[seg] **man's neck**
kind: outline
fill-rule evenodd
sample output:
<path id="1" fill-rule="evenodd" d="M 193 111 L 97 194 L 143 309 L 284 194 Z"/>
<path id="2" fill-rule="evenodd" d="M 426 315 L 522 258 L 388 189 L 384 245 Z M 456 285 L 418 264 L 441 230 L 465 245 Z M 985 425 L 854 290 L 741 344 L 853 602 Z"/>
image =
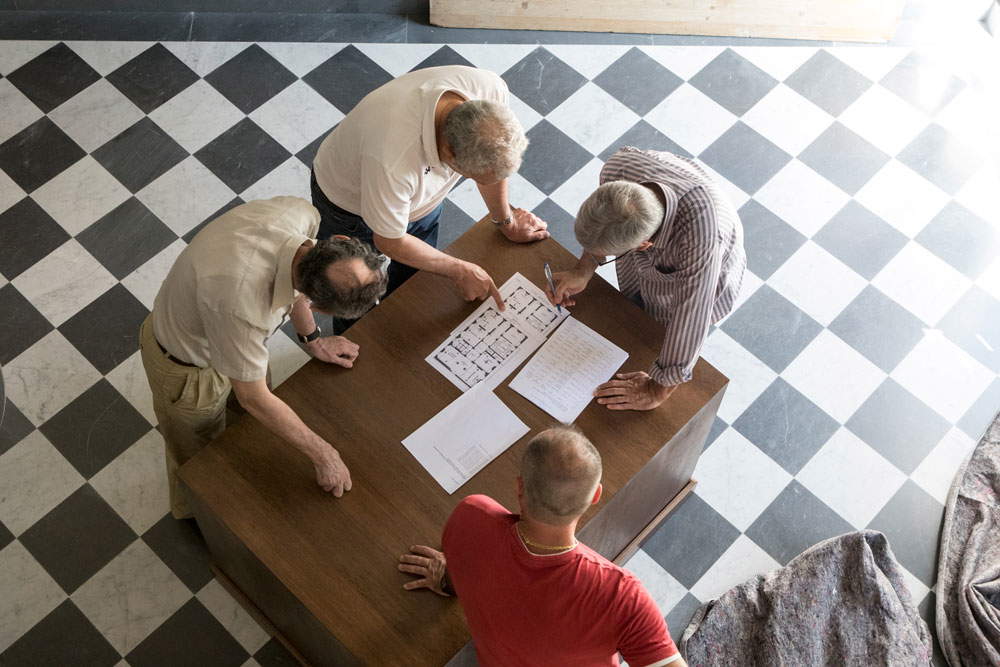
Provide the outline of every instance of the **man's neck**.
<path id="1" fill-rule="evenodd" d="M 570 548 L 576 544 L 575 531 L 577 520 L 565 525 L 555 525 L 543 523 L 526 516 L 522 515 L 519 522 L 518 529 L 527 549 L 531 552 L 540 555 L 549 555 Z"/>
<path id="2" fill-rule="evenodd" d="M 301 260 L 308 252 L 312 246 L 312 242 L 305 242 L 297 249 L 291 263 L 292 285 L 294 289 L 299 290 L 298 267 Z"/>
<path id="3" fill-rule="evenodd" d="M 456 93 L 450 91 L 444 93 L 439 99 L 436 106 L 434 122 L 436 147 L 438 152 L 439 160 L 443 158 L 446 151 L 447 143 L 444 138 L 443 132 L 445 121 L 448 115 L 452 110 L 466 101 L 466 100 Z"/>

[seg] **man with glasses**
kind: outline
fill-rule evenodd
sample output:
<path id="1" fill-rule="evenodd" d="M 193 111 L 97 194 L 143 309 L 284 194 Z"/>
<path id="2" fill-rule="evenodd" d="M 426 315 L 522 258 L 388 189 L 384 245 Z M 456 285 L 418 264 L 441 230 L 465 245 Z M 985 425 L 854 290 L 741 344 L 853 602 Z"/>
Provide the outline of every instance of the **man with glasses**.
<path id="1" fill-rule="evenodd" d="M 582 204 L 575 223 L 575 234 L 584 251 L 572 270 L 554 273 L 555 291 L 548 296 L 555 305 L 574 306 L 575 296 L 584 290 L 599 265 L 615 262 L 620 291 L 666 327 L 661 353 L 648 372 L 621 373 L 595 390 L 598 402 L 614 410 L 648 410 L 659 406 L 678 385 L 689 380 L 710 326 L 731 312 L 740 289 L 746 264 L 742 227 L 734 208 L 701 163 L 669 153 L 624 147 L 608 159 L 600 175 L 600 187 Z"/>

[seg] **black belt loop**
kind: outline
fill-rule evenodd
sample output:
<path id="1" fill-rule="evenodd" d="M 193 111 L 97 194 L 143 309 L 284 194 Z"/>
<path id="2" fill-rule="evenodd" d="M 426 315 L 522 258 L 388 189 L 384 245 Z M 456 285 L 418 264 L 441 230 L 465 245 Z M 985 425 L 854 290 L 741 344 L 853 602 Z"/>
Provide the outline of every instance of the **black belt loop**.
<path id="1" fill-rule="evenodd" d="M 158 340 L 154 338 L 158 346 L 165 356 L 170 360 L 175 363 L 185 367 L 199 368 L 197 365 L 183 361 L 177 358 L 170 354 Z"/>

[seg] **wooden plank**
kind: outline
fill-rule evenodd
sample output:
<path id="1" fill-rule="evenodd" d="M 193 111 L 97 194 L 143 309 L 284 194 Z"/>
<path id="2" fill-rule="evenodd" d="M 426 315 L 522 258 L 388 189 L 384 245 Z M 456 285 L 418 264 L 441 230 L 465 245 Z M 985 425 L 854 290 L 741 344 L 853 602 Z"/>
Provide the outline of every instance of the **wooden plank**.
<path id="1" fill-rule="evenodd" d="M 604 0 L 430 0 L 430 23 L 445 27 L 642 33 L 810 39 L 842 41 L 885 42 L 893 37 L 906 0 L 618 0 L 611 2 Z"/>

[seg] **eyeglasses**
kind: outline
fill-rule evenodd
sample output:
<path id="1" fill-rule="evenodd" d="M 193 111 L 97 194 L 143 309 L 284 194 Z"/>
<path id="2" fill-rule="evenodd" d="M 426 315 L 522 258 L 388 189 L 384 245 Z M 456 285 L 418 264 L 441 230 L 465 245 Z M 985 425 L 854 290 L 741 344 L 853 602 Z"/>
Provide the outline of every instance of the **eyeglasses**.
<path id="1" fill-rule="evenodd" d="M 625 252 L 620 255 L 615 256 L 610 259 L 605 259 L 607 260 L 597 262 L 598 267 L 606 265 L 614 262 L 623 257 L 636 250 L 634 247 L 633 249 Z"/>

